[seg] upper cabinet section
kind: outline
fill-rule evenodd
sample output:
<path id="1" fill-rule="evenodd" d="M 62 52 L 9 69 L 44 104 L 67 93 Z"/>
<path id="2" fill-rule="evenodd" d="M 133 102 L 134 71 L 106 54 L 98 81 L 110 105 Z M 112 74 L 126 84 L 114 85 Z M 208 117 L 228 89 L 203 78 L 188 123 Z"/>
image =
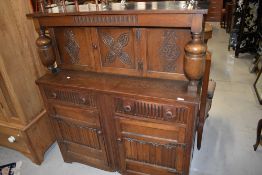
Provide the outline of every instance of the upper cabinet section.
<path id="1" fill-rule="evenodd" d="M 38 49 L 42 63 L 51 70 L 56 71 L 54 62 L 63 69 L 80 70 L 134 76 L 178 80 L 189 80 L 189 90 L 197 91 L 197 82 L 202 78 L 204 70 L 206 53 L 206 47 L 202 39 L 204 19 L 203 17 L 207 12 L 207 3 L 192 4 L 181 1 L 162 1 L 160 2 L 133 2 L 124 4 L 116 3 L 111 3 L 108 8 L 104 8 L 90 4 L 76 5 L 63 5 L 64 12 L 60 12 L 56 7 L 46 9 L 40 13 L 36 13 L 28 15 L 34 19 L 36 28 L 40 35 L 37 41 Z"/>
<path id="2" fill-rule="evenodd" d="M 59 66 L 65 69 L 80 70 L 85 70 L 109 73 L 118 74 L 151 77 L 172 79 L 174 78 L 185 79 L 183 67 L 184 49 L 185 46 L 191 39 L 190 29 L 158 28 L 146 28 L 124 27 L 119 28 L 109 27 L 58 27 L 54 29 L 54 34 L 53 38 L 56 42 L 60 58 L 58 61 Z"/>

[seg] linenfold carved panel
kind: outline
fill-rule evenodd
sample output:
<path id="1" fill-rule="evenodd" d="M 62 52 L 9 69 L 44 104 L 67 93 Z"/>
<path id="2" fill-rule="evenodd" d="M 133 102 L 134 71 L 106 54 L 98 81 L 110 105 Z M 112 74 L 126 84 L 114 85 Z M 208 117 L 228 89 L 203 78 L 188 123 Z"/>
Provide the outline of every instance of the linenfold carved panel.
<path id="1" fill-rule="evenodd" d="M 168 72 L 172 72 L 175 71 L 176 65 L 176 61 L 180 54 L 180 52 L 179 48 L 176 43 L 177 37 L 175 31 L 176 30 L 167 30 L 163 32 L 163 41 L 159 51 L 160 58 L 161 57 L 167 61 L 163 62 L 164 63 L 163 68 L 164 66 L 164 71 Z"/>
<path id="2" fill-rule="evenodd" d="M 64 46 L 66 51 L 69 55 L 71 59 L 71 63 L 74 64 L 78 63 L 79 61 L 79 52 L 80 48 L 78 43 L 76 42 L 74 34 L 72 30 L 68 29 L 67 28 L 64 32 L 64 36 L 66 39 L 65 46 Z"/>
<path id="3" fill-rule="evenodd" d="M 173 106 L 155 103 L 142 101 L 130 100 L 124 100 L 120 98 L 115 98 L 116 110 L 117 113 L 127 114 L 130 115 L 147 118 L 166 121 L 174 121 L 180 123 L 187 123 L 187 117 L 189 113 L 189 111 L 188 107 L 184 106 Z"/>
<path id="4" fill-rule="evenodd" d="M 186 144 L 173 143 L 163 144 L 141 140 L 130 138 L 123 138 L 125 150 L 126 150 L 126 158 L 132 160 L 151 164 L 169 168 L 176 169 L 177 159 L 182 158 L 177 156 L 178 149 L 182 149 L 183 151 L 186 146 Z"/>
<path id="5" fill-rule="evenodd" d="M 57 123 L 58 121 L 59 128 L 63 138 L 65 141 L 69 141 L 84 145 L 89 147 L 97 149 L 101 149 L 101 146 L 99 140 L 99 136 L 98 134 L 99 130 L 94 128 L 92 128 L 85 126 L 80 126 L 75 124 L 71 122 L 66 122 L 68 121 L 56 119 Z"/>
<path id="6" fill-rule="evenodd" d="M 104 60 L 104 64 L 110 64 L 114 62 L 118 57 L 123 64 L 131 65 L 132 63 L 130 58 L 128 54 L 124 51 L 123 50 L 124 47 L 128 45 L 129 39 L 129 33 L 122 33 L 116 40 L 111 36 L 109 34 L 103 33 L 101 34 L 103 42 L 106 46 L 107 46 L 109 50 Z"/>

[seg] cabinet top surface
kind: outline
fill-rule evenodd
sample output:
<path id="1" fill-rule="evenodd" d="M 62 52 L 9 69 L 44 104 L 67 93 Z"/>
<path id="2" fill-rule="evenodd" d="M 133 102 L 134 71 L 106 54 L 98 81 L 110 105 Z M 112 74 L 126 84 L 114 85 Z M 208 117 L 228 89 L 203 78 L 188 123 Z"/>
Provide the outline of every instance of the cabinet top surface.
<path id="1" fill-rule="evenodd" d="M 101 7 L 100 3 L 98 7 L 94 4 L 87 4 L 79 5 L 79 11 L 76 10 L 75 5 L 68 5 L 66 6 L 66 10 L 63 12 L 59 11 L 57 6 L 47 9 L 47 12 L 43 13 L 36 13 L 30 14 L 27 16 L 34 17 L 57 16 L 83 15 L 87 15 L 106 14 L 110 15 L 111 14 L 147 14 L 156 13 L 160 14 L 164 13 L 177 14 L 207 14 L 208 4 L 205 2 L 201 2 L 196 5 L 197 6 L 188 5 L 187 6 L 186 1 L 160 1 L 156 2 L 132 2 L 124 4 L 124 5 L 120 3 L 111 3 L 109 8 L 106 9 Z"/>
<path id="2" fill-rule="evenodd" d="M 167 80 L 144 78 L 140 78 L 124 76 L 117 75 L 103 74 L 99 74 L 90 72 L 88 73 L 84 73 L 80 71 L 62 71 L 57 74 L 48 74 L 38 80 L 37 79 L 37 83 L 47 85 L 56 86 L 59 88 L 74 88 L 86 90 L 94 90 L 109 93 L 132 95 L 142 94 L 142 96 L 160 98 L 174 100 L 180 100 L 193 103 L 199 103 L 199 93 L 191 93 L 187 91 L 188 82 L 186 81 Z"/>

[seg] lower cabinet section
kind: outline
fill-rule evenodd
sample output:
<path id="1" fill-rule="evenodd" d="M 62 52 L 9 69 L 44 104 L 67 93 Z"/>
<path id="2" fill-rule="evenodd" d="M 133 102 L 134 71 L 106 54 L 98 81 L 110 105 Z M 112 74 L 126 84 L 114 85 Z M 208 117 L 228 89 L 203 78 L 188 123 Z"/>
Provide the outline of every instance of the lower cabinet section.
<path id="1" fill-rule="evenodd" d="M 134 96 L 123 94 L 106 93 L 93 90 L 78 89 L 74 87 L 64 87 L 61 91 L 56 87 L 48 85 L 48 89 L 45 85 L 40 86 L 45 101 L 48 107 L 49 114 L 52 118 L 53 127 L 65 162 L 79 162 L 105 170 L 112 171 L 118 171 L 123 174 L 146 175 L 188 175 L 192 150 L 195 123 L 196 119 L 196 111 L 198 104 L 183 102 L 172 99 L 164 99 L 148 97 Z M 93 102 L 91 103 L 86 103 L 87 96 Z M 83 103 L 78 103 L 79 99 L 82 99 Z"/>

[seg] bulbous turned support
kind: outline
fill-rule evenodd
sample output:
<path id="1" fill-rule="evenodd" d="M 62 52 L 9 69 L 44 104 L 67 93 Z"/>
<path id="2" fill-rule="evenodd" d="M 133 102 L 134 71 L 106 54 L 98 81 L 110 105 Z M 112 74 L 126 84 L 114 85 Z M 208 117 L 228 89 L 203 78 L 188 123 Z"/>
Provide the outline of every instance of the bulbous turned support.
<path id="1" fill-rule="evenodd" d="M 202 40 L 201 38 L 202 34 L 200 33 L 192 33 L 192 40 L 187 43 L 185 47 L 184 69 L 185 74 L 189 81 L 188 90 L 189 91 L 196 92 L 197 90 L 198 82 L 202 77 L 204 73 L 205 65 L 206 50 L 206 46 Z"/>
<path id="2" fill-rule="evenodd" d="M 43 28 L 41 28 L 39 32 L 39 36 L 36 41 L 36 44 L 38 48 L 38 51 L 42 64 L 46 67 L 53 72 L 56 72 L 56 68 L 55 68 L 54 64 L 56 60 L 56 58 L 53 46 L 52 45 L 52 39 L 49 37 L 45 35 L 45 29 Z"/>

